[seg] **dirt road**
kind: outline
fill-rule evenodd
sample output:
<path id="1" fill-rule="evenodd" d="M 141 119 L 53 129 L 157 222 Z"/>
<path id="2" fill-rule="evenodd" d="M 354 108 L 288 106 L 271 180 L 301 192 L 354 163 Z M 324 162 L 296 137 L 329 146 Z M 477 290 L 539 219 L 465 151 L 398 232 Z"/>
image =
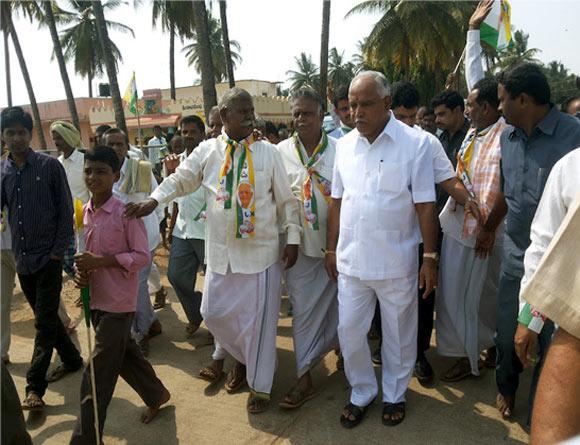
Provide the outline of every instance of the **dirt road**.
<path id="1" fill-rule="evenodd" d="M 163 327 L 163 334 L 151 341 L 150 359 L 161 379 L 172 393 L 172 400 L 151 425 L 143 425 L 139 421 L 143 403 L 126 383 L 120 379 L 106 419 L 104 443 L 109 444 L 133 444 L 137 445 L 275 443 L 315 444 L 380 443 L 416 444 L 472 444 L 527 443 L 528 437 L 521 426 L 525 421 L 527 389 L 529 385 L 529 371 L 524 374 L 513 423 L 502 421 L 495 407 L 495 386 L 492 372 L 485 370 L 480 378 L 473 378 L 454 384 L 445 384 L 439 381 L 431 388 L 424 388 L 413 378 L 407 397 L 407 420 L 393 429 L 381 425 L 381 404 L 375 402 L 361 425 L 353 430 L 345 430 L 339 424 L 339 413 L 348 400 L 349 389 L 344 374 L 336 371 L 336 356 L 330 353 L 313 373 L 319 393 L 317 397 L 296 411 L 283 411 L 277 407 L 277 403 L 293 382 L 295 367 L 292 351 L 291 318 L 281 315 L 278 332 L 278 368 L 272 394 L 273 402 L 268 412 L 253 416 L 248 415 L 245 408 L 247 391 L 234 395 L 228 395 L 222 385 L 208 388 L 206 382 L 193 377 L 210 359 L 212 347 L 207 345 L 206 331 L 202 328 L 192 341 L 186 339 L 184 314 L 165 278 L 168 253 L 161 248 L 157 261 L 169 293 L 169 305 L 157 312 Z M 50 385 L 45 399 L 48 406 L 43 414 L 25 414 L 29 431 L 35 444 L 67 444 L 79 410 L 79 392 L 81 372 Z M 18 288 L 12 306 L 12 343 L 10 354 L 12 363 L 9 367 L 20 395 L 24 397 L 25 375 L 32 354 L 34 329 L 32 313 Z M 66 282 L 63 297 L 71 315 L 80 320 L 80 310 L 72 306 L 78 292 L 70 282 Z M 428 354 L 437 373 L 442 373 L 450 364 L 449 360 L 438 357 L 432 349 Z M 83 357 L 87 357 L 85 327 L 80 324 L 74 341 L 81 346 Z M 288 303 L 284 299 L 282 308 L 284 315 Z"/>

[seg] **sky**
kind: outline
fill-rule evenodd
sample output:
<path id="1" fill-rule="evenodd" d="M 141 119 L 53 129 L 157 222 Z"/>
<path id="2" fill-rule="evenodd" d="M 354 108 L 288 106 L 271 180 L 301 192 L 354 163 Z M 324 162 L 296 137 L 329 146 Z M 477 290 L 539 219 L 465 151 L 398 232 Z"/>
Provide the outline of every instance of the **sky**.
<path id="1" fill-rule="evenodd" d="M 310 53 L 318 66 L 320 58 L 320 40 L 322 16 L 322 0 L 228 0 L 228 22 L 230 38 L 240 42 L 242 62 L 235 71 L 235 79 L 255 79 L 282 82 L 287 80 L 286 72 L 295 68 L 294 58 L 302 52 Z M 134 9 L 132 1 L 107 15 L 108 19 L 121 22 L 133 28 L 136 38 L 113 31 L 110 36 L 120 49 L 124 60 L 119 66 L 118 81 L 122 95 L 128 83 L 132 72 L 136 72 L 137 86 L 140 94 L 143 89 L 169 87 L 169 37 L 158 29 L 151 28 L 151 5 L 146 2 L 138 9 Z M 542 49 L 537 58 L 544 62 L 559 60 L 573 72 L 580 76 L 580 59 L 578 55 L 580 0 L 512 0 L 512 25 L 529 33 L 529 47 Z M 15 24 L 31 76 L 37 102 L 65 99 L 65 95 L 57 63 L 51 60 L 52 42 L 47 28 L 39 28 L 22 18 L 17 18 Z M 357 42 L 367 36 L 380 16 L 379 14 L 363 14 L 345 18 L 345 14 L 361 0 L 332 0 L 329 48 L 335 47 L 349 58 L 357 51 Z M 28 104 L 29 100 L 14 50 L 10 48 L 13 104 Z M 185 45 L 176 40 L 176 86 L 189 86 L 201 76 L 188 66 L 180 49 Z M 88 97 L 87 81 L 74 73 L 73 66 L 68 64 L 74 97 Z M 4 107 L 7 103 L 4 78 L 0 83 L 0 106 Z M 218 1 L 212 1 L 212 14 L 219 17 Z M 93 93 L 98 94 L 97 84 L 108 80 L 98 79 L 93 82 Z M 4 71 L 4 49 L 2 45 L 2 74 Z M 66 1 L 57 2 L 66 9 Z"/>

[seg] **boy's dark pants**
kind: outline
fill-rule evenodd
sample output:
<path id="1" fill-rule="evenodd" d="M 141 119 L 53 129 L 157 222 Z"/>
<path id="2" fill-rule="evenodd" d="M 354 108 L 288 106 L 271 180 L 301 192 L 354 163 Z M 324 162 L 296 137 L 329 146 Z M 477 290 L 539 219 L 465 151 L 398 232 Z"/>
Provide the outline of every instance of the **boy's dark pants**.
<path id="1" fill-rule="evenodd" d="M 42 397 L 45 393 L 47 387 L 46 374 L 49 367 L 54 347 L 56 349 L 64 365 L 72 371 L 80 369 L 83 363 L 80 354 L 68 335 L 58 316 L 58 310 L 62 285 L 62 261 L 51 259 L 48 263 L 36 272 L 29 274 L 19 274 L 19 279 L 23 292 L 35 315 L 35 325 L 36 331 L 34 349 L 30 367 L 27 373 L 27 382 L 26 393 L 32 391 Z"/>
<path id="2" fill-rule="evenodd" d="M 136 391 L 147 406 L 157 406 L 164 395 L 165 388 L 156 375 L 152 366 L 143 356 L 139 348 L 130 335 L 134 313 L 112 313 L 95 310 L 92 313 L 92 320 L 95 330 L 95 342 L 93 356 L 97 394 L 98 410 L 101 438 L 105 420 L 107 408 L 112 398 L 119 375 Z M 93 405 L 90 378 L 90 370 L 88 365 L 84 372 L 81 387 L 81 413 L 74 430 L 70 444 L 95 444 L 95 440 Z"/>

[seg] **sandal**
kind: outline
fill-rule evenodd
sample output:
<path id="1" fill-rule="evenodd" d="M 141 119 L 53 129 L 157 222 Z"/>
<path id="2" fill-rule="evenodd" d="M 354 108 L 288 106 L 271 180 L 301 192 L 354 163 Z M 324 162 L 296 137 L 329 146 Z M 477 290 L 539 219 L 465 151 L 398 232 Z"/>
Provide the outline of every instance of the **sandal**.
<path id="1" fill-rule="evenodd" d="M 238 363 L 228 372 L 225 388 L 228 393 L 232 394 L 236 392 L 246 384 L 246 369 L 245 365 Z"/>
<path id="2" fill-rule="evenodd" d="M 338 355 L 336 365 L 337 371 L 344 371 L 344 362 L 343 355 L 340 353 L 338 353 Z"/>
<path id="3" fill-rule="evenodd" d="M 383 405 L 382 424 L 388 426 L 395 426 L 401 423 L 405 418 L 405 402 L 393 403 L 384 402 Z M 402 414 L 402 417 L 398 418 L 391 417 L 395 414 Z M 390 417 L 385 418 L 386 414 Z"/>
<path id="4" fill-rule="evenodd" d="M 283 401 L 279 402 L 279 407 L 286 409 L 295 409 L 300 407 L 309 400 L 313 399 L 317 395 L 316 390 L 312 387 L 306 391 L 305 391 L 298 387 L 294 387 L 286 394 Z"/>
<path id="5" fill-rule="evenodd" d="M 266 411 L 270 401 L 270 394 L 256 392 L 252 390 L 249 395 L 247 402 L 247 409 L 248 413 L 253 414 L 257 414 Z"/>
<path id="6" fill-rule="evenodd" d="M 366 412 L 375 399 L 373 399 L 369 404 L 363 407 L 360 407 L 351 403 L 350 403 L 344 407 L 344 410 L 348 410 L 349 414 L 346 416 L 343 414 L 341 414 L 340 421 L 341 425 L 345 428 L 349 429 L 353 428 L 359 424 L 364 418 Z M 354 420 L 349 419 L 350 415 L 354 416 Z"/>
<path id="7" fill-rule="evenodd" d="M 22 410 L 31 411 L 40 411 L 44 409 L 45 403 L 39 395 L 34 392 L 28 392 L 26 397 L 23 401 L 21 406 Z"/>
<path id="8" fill-rule="evenodd" d="M 81 369 L 82 365 L 75 369 L 70 369 L 63 364 L 59 364 L 56 368 L 46 374 L 46 381 L 50 383 L 55 382 L 61 379 L 67 375 L 75 372 Z"/>
<path id="9" fill-rule="evenodd" d="M 218 371 L 208 366 L 201 369 L 198 374 L 197 377 L 213 384 L 219 381 L 224 376 L 224 372 L 222 371 Z"/>
<path id="10" fill-rule="evenodd" d="M 461 358 L 450 368 L 449 368 L 441 378 L 442 381 L 447 382 L 456 382 L 464 379 L 472 375 L 471 366 L 467 358 Z"/>
<path id="11" fill-rule="evenodd" d="M 167 293 L 164 287 L 161 287 L 161 289 L 155 293 L 155 299 L 153 307 L 155 311 L 156 310 L 157 310 L 165 307 L 166 303 Z"/>

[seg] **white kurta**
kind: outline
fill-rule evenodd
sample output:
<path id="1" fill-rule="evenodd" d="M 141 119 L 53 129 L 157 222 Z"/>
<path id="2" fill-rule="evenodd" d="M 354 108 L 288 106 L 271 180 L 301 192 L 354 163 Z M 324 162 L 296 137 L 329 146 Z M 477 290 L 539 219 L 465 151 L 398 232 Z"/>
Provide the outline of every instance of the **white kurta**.
<path id="1" fill-rule="evenodd" d="M 317 203 L 319 229 L 315 230 L 306 225 L 302 197 L 303 184 L 307 177 L 307 171 L 297 153 L 293 137 L 280 142 L 277 147 L 282 157 L 294 195 L 300 206 L 300 219 L 303 233 L 298 260 L 295 265 L 287 271 L 286 281 L 293 310 L 293 337 L 297 366 L 297 377 L 301 377 L 320 361 L 323 356 L 338 347 L 338 315 L 337 284 L 326 274 L 323 250 L 326 246 L 327 214 L 328 206 L 322 193 L 314 183 L 312 188 Z M 326 179 L 331 180 L 335 154 L 335 139 L 329 137 L 327 148 L 313 168 Z M 309 159 L 303 144 L 299 141 L 303 159 Z"/>

